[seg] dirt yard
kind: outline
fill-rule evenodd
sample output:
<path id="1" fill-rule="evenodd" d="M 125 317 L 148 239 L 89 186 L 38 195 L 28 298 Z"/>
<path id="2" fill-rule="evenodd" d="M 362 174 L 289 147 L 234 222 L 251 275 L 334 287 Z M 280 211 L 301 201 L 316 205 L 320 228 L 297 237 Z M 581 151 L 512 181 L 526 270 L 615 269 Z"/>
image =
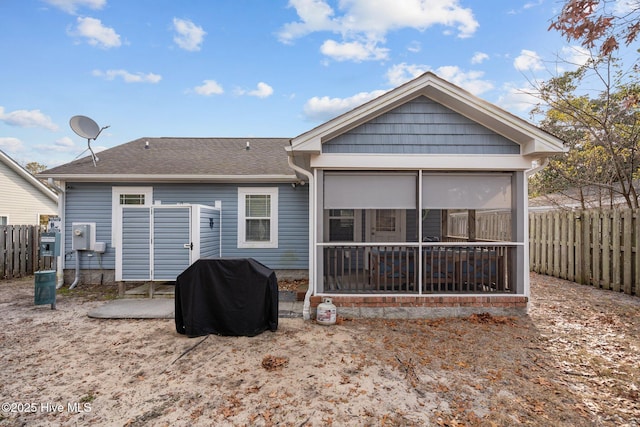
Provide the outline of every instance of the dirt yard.
<path id="1" fill-rule="evenodd" d="M 0 425 L 16 426 L 31 425 L 187 426 L 198 425 L 296 426 L 359 425 L 384 426 L 514 426 L 640 426 L 640 298 L 599 290 L 544 276 L 532 275 L 532 305 L 529 318 L 501 318 L 483 315 L 462 319 L 406 321 L 340 319 L 339 325 L 324 326 L 298 319 L 281 319 L 277 332 L 266 332 L 253 338 L 212 336 L 191 338 L 176 334 L 174 320 L 100 320 L 87 318 L 87 312 L 115 295 L 115 288 L 60 290 L 56 310 L 33 304 L 33 279 L 0 283 L 0 356 L 2 372 L 0 383 Z"/>

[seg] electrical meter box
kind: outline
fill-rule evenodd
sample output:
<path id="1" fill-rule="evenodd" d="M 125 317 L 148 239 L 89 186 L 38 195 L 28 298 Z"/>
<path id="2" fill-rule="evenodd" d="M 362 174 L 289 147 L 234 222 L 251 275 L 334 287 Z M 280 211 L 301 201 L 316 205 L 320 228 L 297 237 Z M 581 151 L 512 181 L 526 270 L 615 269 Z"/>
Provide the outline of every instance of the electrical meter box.
<path id="1" fill-rule="evenodd" d="M 40 240 L 40 256 L 56 257 L 60 255 L 60 233 L 53 231 L 51 232 L 45 232 L 41 233 Z"/>
<path id="2" fill-rule="evenodd" d="M 95 243 L 95 223 L 72 223 L 72 250 L 93 250 L 93 246 Z"/>

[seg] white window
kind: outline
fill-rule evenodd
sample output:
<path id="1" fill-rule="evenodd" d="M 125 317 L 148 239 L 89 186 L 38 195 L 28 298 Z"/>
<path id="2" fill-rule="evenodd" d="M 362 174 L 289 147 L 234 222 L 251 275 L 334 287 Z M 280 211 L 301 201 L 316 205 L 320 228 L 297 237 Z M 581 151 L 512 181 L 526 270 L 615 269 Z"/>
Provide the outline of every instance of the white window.
<path id="1" fill-rule="evenodd" d="M 238 248 L 278 248 L 278 188 L 272 187 L 267 188 L 259 187 L 254 188 L 238 188 Z"/>

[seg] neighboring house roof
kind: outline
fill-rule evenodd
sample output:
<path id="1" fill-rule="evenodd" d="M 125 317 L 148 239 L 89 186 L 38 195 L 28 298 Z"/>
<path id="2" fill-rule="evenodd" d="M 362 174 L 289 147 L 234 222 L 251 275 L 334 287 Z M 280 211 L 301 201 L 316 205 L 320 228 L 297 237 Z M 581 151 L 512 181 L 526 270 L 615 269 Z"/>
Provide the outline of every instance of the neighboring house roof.
<path id="1" fill-rule="evenodd" d="M 495 132 L 521 145 L 521 155 L 533 158 L 566 151 L 563 141 L 522 119 L 440 78 L 431 72 L 428 72 L 360 106 L 292 139 L 290 151 L 320 153 L 322 144 L 370 120 L 420 96 L 424 96 L 435 101 Z"/>
<path id="2" fill-rule="evenodd" d="M 251 181 L 288 182 L 297 181 L 295 172 L 289 167 L 285 147 L 289 146 L 289 138 L 185 138 L 163 137 L 161 138 L 141 138 L 97 153 L 98 160 L 95 166 L 90 156 L 44 171 L 38 176 L 66 181 L 123 181 L 132 182 L 151 181 L 174 182 L 226 182 Z"/>
<path id="3" fill-rule="evenodd" d="M 530 211 L 569 210 L 583 209 L 582 199 L 584 201 L 584 208 L 589 209 L 608 209 L 621 206 L 626 206 L 626 200 L 619 191 L 614 191 L 621 186 L 614 184 L 614 190 L 612 191 L 597 185 L 589 185 L 582 187 L 582 193 L 580 188 L 574 187 L 558 192 L 530 198 L 528 203 Z"/>
<path id="4" fill-rule="evenodd" d="M 1 162 L 14 172 L 27 183 L 38 191 L 44 196 L 52 201 L 57 202 L 58 198 L 57 194 L 28 171 L 16 162 L 0 149 L 0 162 Z"/>

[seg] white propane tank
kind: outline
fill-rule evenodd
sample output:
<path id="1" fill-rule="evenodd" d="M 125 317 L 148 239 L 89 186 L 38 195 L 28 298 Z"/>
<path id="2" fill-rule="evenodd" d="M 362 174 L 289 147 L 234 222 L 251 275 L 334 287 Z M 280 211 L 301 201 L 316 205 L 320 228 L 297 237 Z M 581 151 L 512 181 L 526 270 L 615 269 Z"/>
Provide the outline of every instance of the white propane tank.
<path id="1" fill-rule="evenodd" d="M 317 308 L 317 314 L 316 319 L 319 324 L 326 325 L 332 325 L 336 323 L 336 306 L 332 302 L 332 298 L 324 298 L 322 303 L 319 304 Z"/>

